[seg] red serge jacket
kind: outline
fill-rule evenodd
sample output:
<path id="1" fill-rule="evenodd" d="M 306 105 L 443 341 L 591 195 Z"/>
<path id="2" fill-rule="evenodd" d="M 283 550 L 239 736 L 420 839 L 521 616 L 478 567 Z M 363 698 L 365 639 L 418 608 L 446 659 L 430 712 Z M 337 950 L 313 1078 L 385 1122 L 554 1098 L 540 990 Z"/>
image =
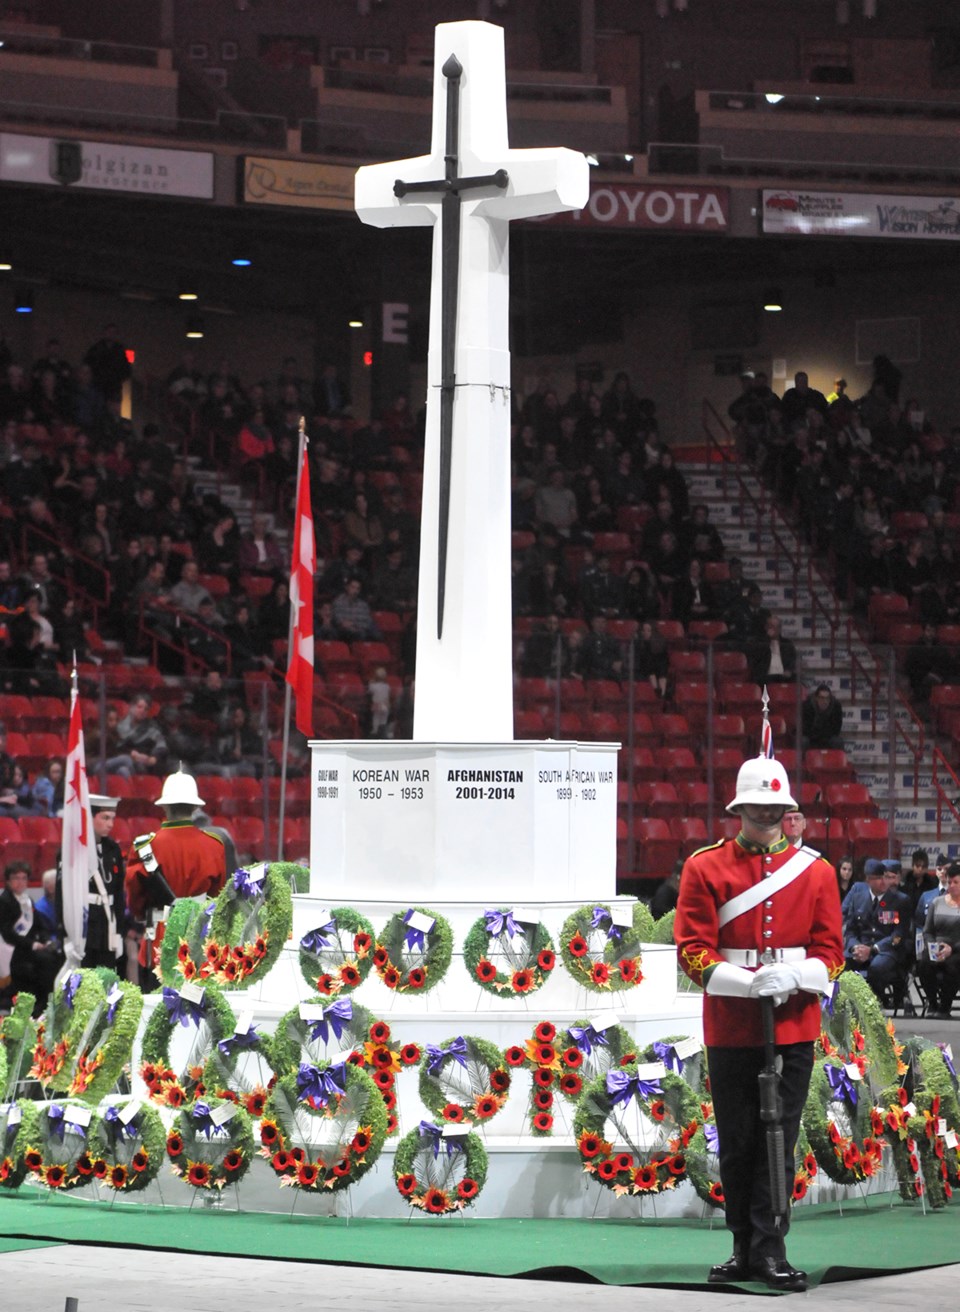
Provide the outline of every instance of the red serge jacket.
<path id="1" fill-rule="evenodd" d="M 713 967 L 723 959 L 720 949 L 805 948 L 807 957 L 822 960 L 832 981 L 844 968 L 840 904 L 833 867 L 820 856 L 789 884 L 720 928 L 718 918 L 721 906 L 782 868 L 798 851 L 784 839 L 767 851 L 747 842 L 740 836 L 697 851 L 685 862 L 680 883 L 674 930 L 681 967 L 694 982 L 705 988 Z M 764 1045 L 759 999 L 705 994 L 703 1010 L 705 1043 L 712 1046 L 757 1047 Z M 776 1009 L 776 1042 L 791 1043 L 815 1039 L 820 1031 L 820 994 L 800 990 Z"/>

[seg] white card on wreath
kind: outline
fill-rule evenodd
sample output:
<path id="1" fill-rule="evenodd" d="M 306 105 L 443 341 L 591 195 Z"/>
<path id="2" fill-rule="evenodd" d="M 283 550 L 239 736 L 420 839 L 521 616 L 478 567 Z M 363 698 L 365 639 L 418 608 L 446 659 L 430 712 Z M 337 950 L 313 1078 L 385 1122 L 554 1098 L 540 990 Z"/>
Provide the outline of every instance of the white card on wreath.
<path id="1" fill-rule="evenodd" d="M 204 987 L 189 981 L 183 983 L 179 991 L 180 995 L 182 999 L 191 1003 L 198 1004 L 202 1003 L 204 997 L 205 991 Z"/>
<path id="2" fill-rule="evenodd" d="M 235 1027 L 234 1034 L 240 1036 L 248 1034 L 253 1020 L 253 1011 L 243 1011 L 237 1019 Z"/>
<path id="3" fill-rule="evenodd" d="M 946 1147 L 953 1149 L 957 1148 L 959 1142 L 957 1134 L 954 1130 L 948 1130 L 946 1134 L 943 1137 L 944 1143 Z"/>
<path id="4" fill-rule="evenodd" d="M 210 1114 L 212 1123 L 217 1127 L 221 1127 L 233 1118 L 236 1112 L 237 1108 L 235 1104 L 231 1102 L 227 1102 L 213 1109 Z"/>
<path id="5" fill-rule="evenodd" d="M 664 1063 L 660 1062 L 654 1062 L 641 1064 L 637 1066 L 636 1074 L 637 1078 L 645 1082 L 649 1082 L 663 1078 L 667 1072 Z"/>
<path id="6" fill-rule="evenodd" d="M 319 926 L 325 926 L 333 920 L 333 918 L 328 908 L 323 908 L 316 914 L 316 919 Z"/>
<path id="7" fill-rule="evenodd" d="M 445 1139 L 457 1139 L 464 1138 L 470 1133 L 471 1127 L 464 1124 L 455 1124 L 451 1123 L 443 1126 L 441 1134 L 441 1137 Z"/>
<path id="8" fill-rule="evenodd" d="M 7 1115 L 7 1124 L 8 1128 L 19 1124 L 22 1118 L 22 1110 L 17 1104 L 13 1104 L 5 1108 Z"/>
<path id="9" fill-rule="evenodd" d="M 849 1063 L 844 1065 L 844 1068 L 851 1081 L 858 1081 L 862 1079 L 862 1076 L 859 1067 L 854 1063 Z"/>
<path id="10" fill-rule="evenodd" d="M 593 1030 L 599 1034 L 619 1023 L 621 1018 L 617 1015 L 605 1014 L 607 1015 L 598 1015 L 589 1019 L 587 1023 Z"/>
<path id="11" fill-rule="evenodd" d="M 633 925 L 633 907 L 631 904 L 619 903 L 612 903 L 610 907 L 611 925 L 623 929 L 630 929 Z"/>
<path id="12" fill-rule="evenodd" d="M 947 1131 L 947 1121 L 943 1118 L 938 1118 L 936 1132 L 938 1136 L 944 1136 Z"/>
<path id="13" fill-rule="evenodd" d="M 539 913 L 531 908 L 521 906 L 513 908 L 512 913 L 513 918 L 518 924 L 535 926 L 540 922 L 540 917 Z"/>
<path id="14" fill-rule="evenodd" d="M 436 923 L 435 919 L 412 909 L 405 919 L 405 923 L 412 929 L 422 933 L 430 933 L 433 929 Z"/>
<path id="15" fill-rule="evenodd" d="M 324 1008 L 322 1004 L 304 1003 L 299 1004 L 299 1019 L 309 1022 L 322 1020 L 324 1016 Z"/>
<path id="16" fill-rule="evenodd" d="M 909 1117 L 916 1115 L 917 1110 L 916 1105 L 912 1102 L 910 1102 L 905 1105 L 903 1109 L 906 1115 Z"/>
<path id="17" fill-rule="evenodd" d="M 129 1102 L 119 1111 L 118 1116 L 119 1121 L 125 1126 L 129 1124 L 141 1109 L 142 1104 L 138 1099 L 134 1099 Z"/>
<path id="18" fill-rule="evenodd" d="M 675 1053 L 679 1059 L 685 1060 L 697 1055 L 701 1052 L 701 1043 L 699 1039 L 695 1038 L 688 1038 L 679 1040 L 672 1045 Z"/>
<path id="19" fill-rule="evenodd" d="M 69 1123 L 84 1128 L 88 1127 L 92 1118 L 93 1113 L 92 1108 L 84 1106 L 69 1106 L 64 1109 L 64 1120 Z"/>

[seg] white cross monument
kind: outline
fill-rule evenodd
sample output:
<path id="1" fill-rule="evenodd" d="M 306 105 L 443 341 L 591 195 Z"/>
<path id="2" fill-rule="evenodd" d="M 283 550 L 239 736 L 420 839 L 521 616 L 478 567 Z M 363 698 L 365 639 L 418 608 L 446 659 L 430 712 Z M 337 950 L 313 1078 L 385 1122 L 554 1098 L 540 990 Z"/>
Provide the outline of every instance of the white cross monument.
<path id="1" fill-rule="evenodd" d="M 414 740 L 421 742 L 510 742 L 513 738 L 511 569 L 509 282 L 509 220 L 583 208 L 589 195 L 589 168 L 584 155 L 564 148 L 511 150 L 508 145 L 503 29 L 489 24 L 470 21 L 438 25 L 435 37 L 434 100 L 431 155 L 361 168 L 356 175 L 355 206 L 361 221 L 380 227 L 434 224 L 426 437 L 419 588 Z"/>

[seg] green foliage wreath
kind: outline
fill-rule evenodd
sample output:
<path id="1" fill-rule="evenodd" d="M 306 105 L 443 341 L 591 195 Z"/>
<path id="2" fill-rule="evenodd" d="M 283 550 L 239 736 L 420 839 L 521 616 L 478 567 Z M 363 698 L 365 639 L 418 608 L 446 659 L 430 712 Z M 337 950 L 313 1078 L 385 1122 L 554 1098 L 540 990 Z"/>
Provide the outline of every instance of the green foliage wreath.
<path id="1" fill-rule="evenodd" d="M 212 1050 L 222 1039 L 235 1032 L 236 1022 L 231 1008 L 217 986 L 200 986 L 202 995 L 199 1003 L 188 1002 L 177 990 L 164 987 L 143 1035 L 139 1073 L 151 1101 L 159 1105 L 179 1108 L 207 1094 L 203 1078 L 205 1065 Z M 193 1043 L 186 1061 L 178 1064 L 182 1069 L 171 1068 L 171 1037 L 179 1024 L 193 1035 Z"/>
<path id="2" fill-rule="evenodd" d="M 532 1071 L 531 1091 L 528 1109 L 528 1125 L 533 1136 L 547 1136 L 554 1132 L 556 1097 L 561 1096 L 570 1104 L 578 1103 L 584 1084 L 610 1069 L 636 1060 L 636 1044 L 627 1030 L 618 1023 L 598 1031 L 589 1019 L 579 1019 L 570 1027 L 558 1029 L 551 1021 L 538 1022 L 531 1037 L 522 1045 L 512 1045 L 504 1051 L 507 1067 Z"/>
<path id="3" fill-rule="evenodd" d="M 351 908 L 339 907 L 330 911 L 328 921 L 312 930 L 301 938 L 299 946 L 299 962 L 302 975 L 310 988 L 327 997 L 350 993 L 366 980 L 373 962 L 374 932 L 372 924 L 363 916 Z"/>
<path id="4" fill-rule="evenodd" d="M 479 1195 L 486 1181 L 488 1162 L 486 1150 L 479 1136 L 473 1133 L 458 1138 L 444 1138 L 440 1127 L 427 1122 L 421 1122 L 420 1126 L 407 1134 L 398 1144 L 394 1162 L 394 1177 L 399 1192 L 409 1205 L 430 1215 L 443 1215 L 462 1210 L 473 1203 Z"/>
<path id="5" fill-rule="evenodd" d="M 18 1188 L 26 1176 L 28 1169 L 25 1160 L 28 1147 L 39 1142 L 39 1113 L 36 1103 L 23 1099 L 0 1106 L 0 1187 L 10 1190 Z"/>
<path id="6" fill-rule="evenodd" d="M 17 996 L 9 1014 L 0 1020 L 0 1039 L 5 1057 L 6 1080 L 0 1083 L 0 1091 L 5 1102 L 13 1098 L 19 1084 L 28 1077 L 36 1041 L 36 1027 L 32 1014 L 36 999 L 32 994 L 22 991 Z"/>
<path id="7" fill-rule="evenodd" d="M 539 991 L 554 968 L 556 959 L 553 942 L 546 927 L 541 923 L 523 925 L 514 920 L 510 909 L 486 910 L 469 929 L 463 944 L 463 961 L 468 974 L 481 988 L 495 996 L 521 997 Z"/>
<path id="8" fill-rule="evenodd" d="M 25 1166 L 38 1180 L 54 1192 L 65 1192 L 82 1187 L 91 1182 L 93 1175 L 89 1143 L 95 1117 L 88 1106 L 66 1101 L 48 1103 L 40 1109 L 36 1124 L 36 1134 L 27 1144 L 24 1154 Z"/>
<path id="9" fill-rule="evenodd" d="M 68 1093 L 94 1104 L 112 1091 L 122 1071 L 130 1059 L 143 1007 L 143 996 L 138 986 L 118 979 L 114 974 L 111 980 L 105 981 L 106 995 L 93 1011 L 77 1044 L 76 1057 Z"/>
<path id="10" fill-rule="evenodd" d="M 278 958 L 290 934 L 292 923 L 292 900 L 288 869 L 273 864 L 237 868 L 217 897 L 204 950 L 210 977 L 224 988 L 234 990 L 245 989 L 257 979 L 267 974 Z"/>
<path id="11" fill-rule="evenodd" d="M 142 1191 L 157 1175 L 163 1162 L 166 1134 L 158 1112 L 147 1104 L 137 1103 L 131 1117 L 129 1105 L 110 1103 L 95 1116 L 88 1135 L 87 1161 L 82 1164 L 84 1173 L 89 1170 L 96 1179 L 116 1192 L 130 1193 Z"/>
<path id="12" fill-rule="evenodd" d="M 173 1171 L 187 1184 L 198 1189 L 222 1190 L 226 1186 L 238 1183 L 249 1169 L 254 1153 L 254 1142 L 251 1119 L 245 1110 L 231 1101 L 211 1097 L 196 1101 L 191 1107 L 182 1109 L 166 1137 L 166 1152 Z M 220 1111 L 229 1118 L 219 1122 Z"/>
<path id="13" fill-rule="evenodd" d="M 511 1081 L 502 1053 L 492 1042 L 475 1036 L 457 1036 L 437 1045 L 426 1045 L 421 1060 L 419 1082 L 419 1094 L 424 1105 L 447 1122 L 472 1124 L 489 1120 L 500 1110 L 506 1101 Z"/>
<path id="14" fill-rule="evenodd" d="M 886 1140 L 878 1135 L 874 1112 L 874 1102 L 867 1081 L 853 1079 L 845 1070 L 846 1063 L 838 1057 L 829 1057 L 815 1063 L 807 1099 L 802 1116 L 802 1122 L 818 1164 L 831 1179 L 843 1185 L 856 1184 L 878 1173 Z"/>
<path id="15" fill-rule="evenodd" d="M 653 930 L 653 922 L 648 908 L 640 901 L 633 906 L 632 925 L 621 929 L 613 924 L 610 905 L 599 903 L 588 904 L 579 908 L 566 919 L 559 935 L 561 955 L 564 966 L 576 983 L 588 990 L 600 993 L 620 992 L 637 987 L 644 980 L 641 968 L 641 943 L 649 940 Z"/>
<path id="16" fill-rule="evenodd" d="M 84 969 L 68 973 L 51 992 L 44 1016 L 37 1024 L 33 1060 L 29 1075 L 46 1088 L 64 1094 L 73 1081 L 80 1042 L 93 1015 L 105 1002 L 106 994 L 101 978 L 96 970 Z"/>
<path id="17" fill-rule="evenodd" d="M 206 963 L 204 947 L 215 905 L 214 898 L 179 898 L 168 910 L 164 936 L 160 947 L 158 972 L 163 984 L 177 988 L 182 981 L 198 978 Z"/>
<path id="18" fill-rule="evenodd" d="M 295 1072 L 301 1063 L 321 1065 L 353 1050 L 361 1051 L 369 1036 L 372 1015 L 368 1008 L 350 998 L 339 998 L 332 1002 L 317 998 L 297 1004 L 280 1018 L 269 1044 L 270 1060 L 275 1071 L 281 1075 Z M 300 1010 L 306 1006 L 315 1007 L 318 1014 L 317 1019 L 304 1019 Z"/>
<path id="19" fill-rule="evenodd" d="M 373 956 L 373 964 L 380 978 L 389 989 L 402 993 L 425 993 L 435 987 L 445 976 L 452 957 L 453 939 L 451 927 L 445 918 L 426 908 L 417 906 L 393 914 L 378 936 Z M 434 920 L 433 927 L 428 931 L 422 932 L 411 929 L 407 921 L 415 912 Z"/>

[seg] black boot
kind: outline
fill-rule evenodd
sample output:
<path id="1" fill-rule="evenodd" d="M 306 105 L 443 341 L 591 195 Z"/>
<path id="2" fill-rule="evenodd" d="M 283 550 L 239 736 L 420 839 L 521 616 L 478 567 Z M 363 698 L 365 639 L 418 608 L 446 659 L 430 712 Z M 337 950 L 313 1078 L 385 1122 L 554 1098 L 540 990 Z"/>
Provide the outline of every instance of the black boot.
<path id="1" fill-rule="evenodd" d="M 807 1288 L 807 1273 L 792 1267 L 785 1257 L 768 1257 L 755 1258 L 750 1267 L 749 1275 L 751 1279 L 765 1283 L 768 1287 L 785 1292 L 804 1292 Z"/>
<path id="2" fill-rule="evenodd" d="M 708 1284 L 723 1284 L 735 1281 L 749 1279 L 749 1263 L 748 1259 L 749 1245 L 747 1241 L 735 1238 L 733 1252 L 730 1258 L 724 1262 L 711 1267 L 708 1276 Z"/>

